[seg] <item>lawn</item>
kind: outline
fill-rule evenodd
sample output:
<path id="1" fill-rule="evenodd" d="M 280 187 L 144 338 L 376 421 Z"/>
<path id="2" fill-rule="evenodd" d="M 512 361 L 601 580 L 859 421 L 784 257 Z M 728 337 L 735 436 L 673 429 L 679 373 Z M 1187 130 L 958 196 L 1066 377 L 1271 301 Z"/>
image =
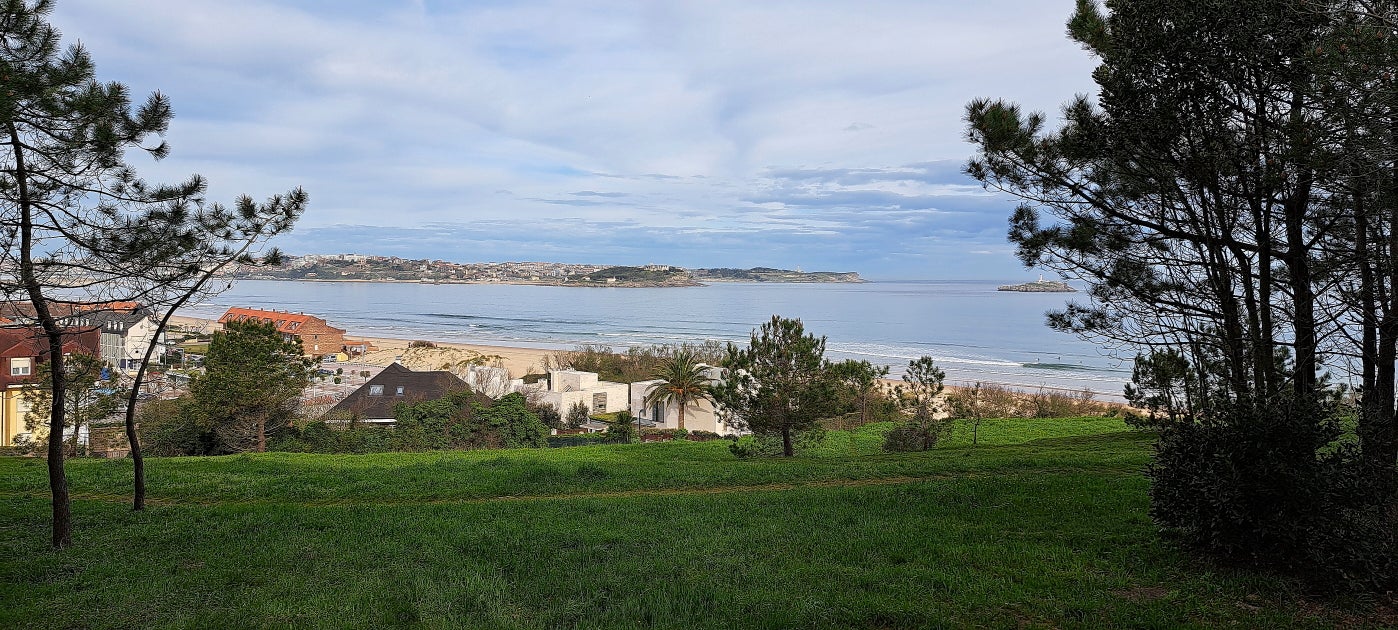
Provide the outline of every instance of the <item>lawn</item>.
<path id="1" fill-rule="evenodd" d="M 1319 604 L 1300 598 L 1285 580 L 1200 566 L 1159 540 L 1147 514 L 1146 480 L 1139 473 L 1149 457 L 1149 439 L 1110 419 L 987 421 L 974 448 L 964 427 L 931 453 L 879 455 L 877 427 L 832 435 L 822 448 L 791 460 L 736 460 L 723 442 L 596 446 L 561 449 L 341 456 L 274 454 L 150 460 L 151 508 L 135 514 L 124 503 L 131 466 L 125 460 L 69 462 L 77 524 L 72 550 L 47 551 L 48 506 L 42 461 L 0 457 L 0 627 L 382 627 L 1015 627 L 1329 627 L 1339 623 L 1379 625 L 1360 605 Z"/>

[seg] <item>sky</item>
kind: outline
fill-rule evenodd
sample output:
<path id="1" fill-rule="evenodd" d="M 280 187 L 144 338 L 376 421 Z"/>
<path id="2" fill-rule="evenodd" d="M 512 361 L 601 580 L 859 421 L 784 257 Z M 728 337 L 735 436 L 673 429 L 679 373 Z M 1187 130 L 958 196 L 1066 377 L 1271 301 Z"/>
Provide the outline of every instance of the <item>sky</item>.
<path id="1" fill-rule="evenodd" d="M 1003 98 L 1057 118 L 1060 106 L 1077 94 L 1094 94 L 1092 57 L 1063 35 L 1072 0 L 753 1 L 629 2 L 362 0 L 59 0 L 51 19 L 68 43 L 80 42 L 95 59 L 99 80 L 125 82 L 139 98 L 157 89 L 171 99 L 176 114 L 166 137 L 173 153 L 160 162 L 132 154 L 130 162 L 147 180 L 178 181 L 196 172 L 209 180 L 209 200 L 228 203 L 243 193 L 260 199 L 301 186 L 312 203 L 294 230 L 273 242 L 290 254 L 356 253 L 469 262 L 534 261 L 856 271 L 872 279 L 1012 279 L 1028 276 L 1004 238 L 1015 200 L 986 191 L 960 171 L 974 149 L 964 141 L 963 107 L 977 97 Z"/>

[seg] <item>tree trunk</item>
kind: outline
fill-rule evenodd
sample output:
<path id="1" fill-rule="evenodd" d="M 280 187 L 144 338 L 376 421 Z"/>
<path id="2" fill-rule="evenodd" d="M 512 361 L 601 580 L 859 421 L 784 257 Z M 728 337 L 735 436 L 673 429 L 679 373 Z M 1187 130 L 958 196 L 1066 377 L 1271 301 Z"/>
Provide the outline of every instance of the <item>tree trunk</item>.
<path id="1" fill-rule="evenodd" d="M 257 452 L 262 453 L 266 452 L 266 420 L 265 416 L 259 416 L 257 423 Z"/>
<path id="2" fill-rule="evenodd" d="M 79 443 L 80 431 L 82 422 L 79 413 L 79 403 L 74 400 L 75 404 L 72 406 L 73 426 L 73 431 L 70 440 L 70 448 L 69 457 L 77 457 L 79 453 Z"/>
<path id="3" fill-rule="evenodd" d="M 20 279 L 44 331 L 49 349 L 51 400 L 50 431 L 48 442 L 48 467 L 52 504 L 52 529 L 51 544 L 56 549 L 70 546 L 72 529 L 70 499 L 64 463 L 63 438 L 65 423 L 65 380 L 62 347 L 62 333 L 49 309 L 34 267 L 33 256 L 33 201 L 30 197 L 28 175 L 24 149 L 15 125 L 12 121 L 7 124 L 15 161 L 13 174 L 19 195 L 20 223 Z"/>
<path id="4" fill-rule="evenodd" d="M 1284 260 L 1289 272 L 1288 279 L 1293 309 L 1292 329 L 1295 349 L 1293 383 L 1297 402 L 1305 407 L 1316 401 L 1318 378 L 1318 343 L 1313 280 L 1305 229 L 1315 175 L 1310 162 L 1311 155 L 1298 156 L 1296 185 L 1282 205 L 1287 253 Z M 1288 134 L 1292 141 L 1301 141 L 1305 134 L 1297 132 L 1303 127 L 1300 118 L 1304 109 L 1302 98 L 1305 88 L 1292 90 L 1291 114 L 1292 120 Z"/>
<path id="5" fill-rule="evenodd" d="M 685 405 L 683 400 L 679 400 L 678 419 L 678 425 L 677 423 L 678 430 L 685 430 L 684 415 L 685 417 Z"/>
<path id="6" fill-rule="evenodd" d="M 144 472 L 144 460 L 135 423 L 135 414 L 140 388 L 143 382 L 155 349 L 175 312 L 203 286 L 222 265 L 207 271 L 193 286 L 190 291 L 171 304 L 157 325 L 140 363 L 128 396 L 125 414 L 125 431 L 133 460 L 133 511 L 142 511 L 145 506 L 146 487 Z"/>
<path id="7" fill-rule="evenodd" d="M 782 431 L 783 445 L 783 456 L 790 457 L 794 455 L 794 451 L 790 427 L 783 427 Z"/>

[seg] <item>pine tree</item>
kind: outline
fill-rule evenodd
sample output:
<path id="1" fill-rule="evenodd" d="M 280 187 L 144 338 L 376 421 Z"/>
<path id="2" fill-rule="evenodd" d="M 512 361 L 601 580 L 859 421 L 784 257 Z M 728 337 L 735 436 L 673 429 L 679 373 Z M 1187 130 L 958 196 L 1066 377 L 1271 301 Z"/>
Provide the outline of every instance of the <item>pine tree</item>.
<path id="1" fill-rule="evenodd" d="M 818 419 L 830 415 L 837 388 L 824 358 L 825 338 L 807 334 L 801 321 L 775 316 L 752 334 L 748 348 L 741 348 L 729 343 L 725 365 L 727 373 L 714 390 L 715 400 L 724 411 L 730 425 L 747 429 L 758 435 L 781 435 L 784 456 L 793 456 L 795 434 L 814 428 Z"/>
<path id="2" fill-rule="evenodd" d="M 272 323 L 251 321 L 225 323 L 225 330 L 214 333 L 205 362 L 206 372 L 191 383 L 191 403 L 186 409 L 197 416 L 200 423 L 210 428 L 217 437 L 223 452 L 265 451 L 269 434 L 289 424 L 301 392 L 309 384 L 313 362 L 304 356 L 300 340 L 296 338 L 285 339 Z"/>
<path id="3" fill-rule="evenodd" d="M 96 81 L 93 60 L 79 44 L 60 49 L 60 33 L 44 19 L 54 9 L 51 0 L 0 0 L 0 189 L 0 296 L 29 301 L 45 337 L 52 366 L 48 383 L 52 401 L 48 463 L 53 506 L 52 544 L 58 548 L 71 544 L 71 520 L 61 441 L 68 411 L 62 345 L 73 324 L 63 316 L 76 303 L 135 300 L 172 309 L 205 286 L 213 268 L 249 258 L 251 246 L 291 227 L 304 208 L 306 196 L 298 189 L 260 205 L 241 198 L 233 210 L 204 202 L 205 181 L 196 175 L 176 185 L 156 185 L 140 180 L 125 157 L 143 153 L 160 160 L 170 148 L 161 140 L 173 114 L 167 98 L 157 92 L 135 107 L 124 84 Z M 140 454 L 131 423 L 127 423 L 134 454 Z M 139 458 L 136 508 L 143 493 Z"/>

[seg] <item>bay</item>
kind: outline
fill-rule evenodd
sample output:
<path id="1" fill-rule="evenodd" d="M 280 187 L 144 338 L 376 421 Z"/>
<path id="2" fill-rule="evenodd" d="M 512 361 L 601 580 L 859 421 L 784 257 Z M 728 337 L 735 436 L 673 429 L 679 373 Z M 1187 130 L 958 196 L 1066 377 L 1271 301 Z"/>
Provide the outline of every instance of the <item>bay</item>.
<path id="1" fill-rule="evenodd" d="M 482 284 L 263 281 L 243 280 L 209 301 L 182 310 L 183 315 L 216 318 L 232 305 L 315 314 L 356 335 L 522 347 L 569 349 L 580 344 L 600 344 L 622 349 L 631 345 L 715 340 L 745 344 L 751 332 L 774 315 L 802 319 L 808 332 L 827 337 L 827 355 L 834 359 L 855 358 L 891 366 L 896 377 L 909 360 L 928 354 L 947 372 L 947 383 L 994 382 L 1022 388 L 1052 387 L 1094 391 L 1099 398 L 1118 400 L 1131 366 L 1099 346 L 1046 328 L 1043 315 L 1082 294 L 998 292 L 997 283 L 964 281 L 917 281 L 841 284 L 716 283 L 708 286 L 677 288 L 612 288 Z"/>

